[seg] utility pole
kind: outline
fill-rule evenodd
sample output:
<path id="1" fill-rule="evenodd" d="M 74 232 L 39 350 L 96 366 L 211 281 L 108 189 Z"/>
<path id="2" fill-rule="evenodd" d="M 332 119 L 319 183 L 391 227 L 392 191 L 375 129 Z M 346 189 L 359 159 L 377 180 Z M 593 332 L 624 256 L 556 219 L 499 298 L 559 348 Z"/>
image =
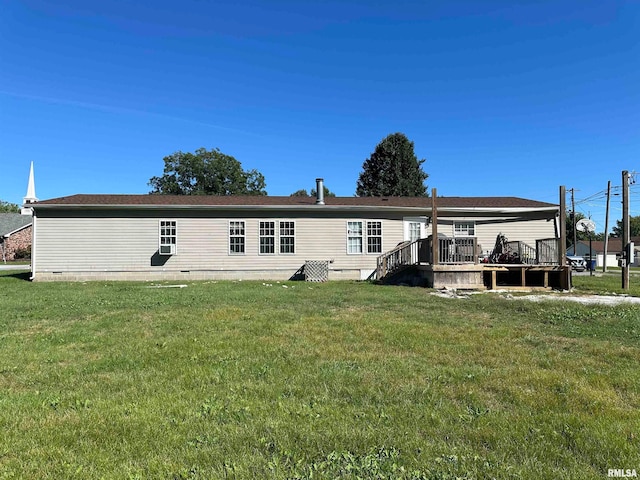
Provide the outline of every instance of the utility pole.
<path id="1" fill-rule="evenodd" d="M 570 189 L 571 193 L 572 213 L 572 218 L 573 240 L 573 255 L 576 256 L 578 255 L 577 250 L 577 237 L 576 224 L 575 207 L 575 203 L 574 194 L 575 188 Z"/>
<path id="2" fill-rule="evenodd" d="M 629 172 L 625 169 L 622 173 L 622 187 L 623 191 L 622 208 L 622 253 L 623 257 L 622 264 L 622 290 L 629 290 L 629 271 L 630 251 L 629 247 L 630 237 L 629 201 Z"/>
<path id="3" fill-rule="evenodd" d="M 604 246 L 603 263 L 602 270 L 604 274 L 607 270 L 607 266 L 608 244 L 608 234 L 609 212 L 610 205 L 611 187 L 611 182 L 609 179 L 608 183 L 607 192 L 606 215 L 605 214 Z"/>

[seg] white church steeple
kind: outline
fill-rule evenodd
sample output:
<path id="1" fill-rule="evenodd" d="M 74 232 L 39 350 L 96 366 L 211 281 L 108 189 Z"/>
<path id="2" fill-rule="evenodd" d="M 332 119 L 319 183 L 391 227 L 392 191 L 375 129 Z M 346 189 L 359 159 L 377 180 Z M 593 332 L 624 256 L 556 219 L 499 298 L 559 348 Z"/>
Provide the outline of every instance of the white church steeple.
<path id="1" fill-rule="evenodd" d="M 36 196 L 35 187 L 33 161 L 31 163 L 28 184 L 26 196 L 23 199 L 23 206 L 20 212 L 24 215 L 32 215 L 34 210 L 26 205 L 37 202 L 38 200 Z"/>

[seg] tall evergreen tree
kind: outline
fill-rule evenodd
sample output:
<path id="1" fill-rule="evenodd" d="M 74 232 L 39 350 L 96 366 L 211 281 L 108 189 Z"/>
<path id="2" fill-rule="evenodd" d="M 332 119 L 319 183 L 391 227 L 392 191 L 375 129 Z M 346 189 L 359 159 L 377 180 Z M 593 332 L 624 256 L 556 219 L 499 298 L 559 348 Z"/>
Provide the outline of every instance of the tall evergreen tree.
<path id="1" fill-rule="evenodd" d="M 418 159 L 414 152 L 414 143 L 407 138 L 403 133 L 395 133 L 389 135 L 378 144 L 369 158 L 365 160 L 362 171 L 357 182 L 356 196 L 428 196 L 427 187 L 424 182 L 428 178 L 428 174 L 423 171 L 422 166 L 426 159 Z"/>

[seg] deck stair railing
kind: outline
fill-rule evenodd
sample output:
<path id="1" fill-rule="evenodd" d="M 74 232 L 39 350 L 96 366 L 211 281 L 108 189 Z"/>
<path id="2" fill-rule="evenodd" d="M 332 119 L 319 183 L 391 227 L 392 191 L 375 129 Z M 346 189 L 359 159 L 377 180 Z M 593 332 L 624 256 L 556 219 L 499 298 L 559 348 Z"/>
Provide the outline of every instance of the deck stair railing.
<path id="1" fill-rule="evenodd" d="M 426 263 L 428 259 L 428 255 L 426 250 L 427 244 L 426 239 L 418 239 L 413 241 L 406 241 L 401 243 L 392 250 L 381 255 L 377 258 L 376 279 L 380 280 L 388 276 L 411 266 L 421 263 Z"/>

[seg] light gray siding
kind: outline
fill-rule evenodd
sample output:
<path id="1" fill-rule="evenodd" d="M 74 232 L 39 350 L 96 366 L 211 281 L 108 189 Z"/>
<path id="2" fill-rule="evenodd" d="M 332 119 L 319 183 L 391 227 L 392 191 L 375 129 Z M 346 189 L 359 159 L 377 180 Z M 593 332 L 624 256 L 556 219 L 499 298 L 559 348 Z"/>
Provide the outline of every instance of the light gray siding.
<path id="1" fill-rule="evenodd" d="M 38 213 L 33 256 L 34 280 L 69 279 L 75 280 L 94 279 L 288 279 L 302 267 L 307 259 L 331 261 L 329 279 L 358 279 L 375 269 L 378 253 L 367 253 L 366 220 L 382 222 L 382 252 L 387 252 L 404 240 L 403 217 L 416 217 L 421 211 L 381 212 L 324 210 L 310 212 L 253 210 L 197 211 L 174 209 L 129 209 L 115 210 L 83 210 L 43 209 Z M 439 232 L 454 237 L 453 221 L 475 221 L 475 236 L 484 251 L 491 250 L 499 233 L 503 233 L 511 240 L 521 240 L 535 247 L 535 240 L 555 237 L 554 221 L 540 218 L 511 218 L 439 217 Z M 175 220 L 177 225 L 176 255 L 167 256 L 158 255 L 160 220 Z M 259 254 L 259 221 L 274 221 L 276 225 L 276 254 Z M 295 254 L 279 254 L 278 221 L 295 222 Z M 245 254 L 229 254 L 229 224 L 231 220 L 245 222 Z M 347 249 L 347 225 L 348 221 L 363 221 L 363 254 L 348 254 Z M 429 226 L 427 235 L 432 234 Z"/>
<path id="2" fill-rule="evenodd" d="M 238 213 L 220 218 L 192 215 L 184 216 L 171 212 L 153 217 L 135 216 L 80 215 L 66 216 L 45 215 L 38 218 L 38 222 L 35 277 L 61 272 L 90 272 L 95 279 L 97 272 L 133 272 L 155 274 L 166 272 L 203 272 L 220 273 L 220 278 L 229 278 L 229 272 L 236 272 L 240 278 L 289 278 L 308 260 L 328 260 L 334 277 L 360 278 L 360 270 L 374 270 L 379 253 L 366 253 L 366 234 L 363 239 L 364 254 L 347 254 L 347 221 L 362 221 L 366 233 L 366 220 L 382 221 L 383 242 L 382 251 L 390 250 L 403 240 L 402 215 L 379 218 L 370 215 L 306 217 L 302 216 L 259 217 Z M 158 256 L 160 220 L 177 220 L 177 236 L 176 255 Z M 276 254 L 259 254 L 259 221 L 275 221 L 276 227 Z M 278 221 L 295 222 L 295 254 L 279 254 Z M 233 254 L 229 252 L 229 220 L 245 221 L 245 254 Z"/>

